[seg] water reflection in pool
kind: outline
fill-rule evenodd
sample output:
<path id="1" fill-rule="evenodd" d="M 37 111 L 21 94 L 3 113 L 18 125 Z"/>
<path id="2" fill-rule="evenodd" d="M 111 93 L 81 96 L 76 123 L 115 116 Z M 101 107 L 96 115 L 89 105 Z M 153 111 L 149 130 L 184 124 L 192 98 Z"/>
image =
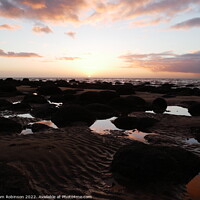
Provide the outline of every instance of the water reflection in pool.
<path id="1" fill-rule="evenodd" d="M 150 134 L 155 134 L 153 133 L 145 133 L 140 131 L 136 129 L 132 130 L 126 130 L 117 128 L 117 127 L 111 122 L 117 118 L 118 117 L 112 117 L 112 118 L 101 120 L 96 120 L 94 124 L 91 127 L 90 125 L 90 129 L 94 132 L 102 135 L 114 133 L 120 135 L 122 135 L 122 132 L 125 137 L 126 137 L 133 140 L 137 140 L 142 142 L 146 142 L 147 141 L 143 138 L 147 135 Z"/>
<path id="2" fill-rule="evenodd" d="M 187 184 L 187 191 L 190 196 L 192 200 L 200 200 L 200 174 L 196 176 Z"/>
<path id="3" fill-rule="evenodd" d="M 168 106 L 166 111 L 163 113 L 166 114 L 176 115 L 183 116 L 191 116 L 190 113 L 189 113 L 187 108 L 184 108 L 180 106 Z M 152 111 L 146 111 L 146 113 L 155 113 Z"/>
<path id="4" fill-rule="evenodd" d="M 34 117 L 30 114 L 28 113 L 24 113 L 26 114 L 14 114 L 8 115 L 4 115 L 5 118 L 15 117 L 28 118 L 33 119 Z"/>
<path id="5" fill-rule="evenodd" d="M 116 119 L 118 117 L 112 117 L 112 118 L 101 120 L 96 120 L 93 125 L 90 126 L 90 129 L 95 132 L 101 134 L 108 134 L 110 133 L 109 130 L 120 130 L 122 129 L 118 129 L 111 121 Z"/>

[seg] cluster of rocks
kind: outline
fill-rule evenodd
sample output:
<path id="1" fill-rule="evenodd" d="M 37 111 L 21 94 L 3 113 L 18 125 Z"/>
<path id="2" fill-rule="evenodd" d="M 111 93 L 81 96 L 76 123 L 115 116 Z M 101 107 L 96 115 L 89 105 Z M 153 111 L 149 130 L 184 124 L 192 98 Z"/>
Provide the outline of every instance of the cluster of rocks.
<path id="1" fill-rule="evenodd" d="M 156 113 L 161 114 L 165 112 L 167 108 L 167 101 L 164 99 L 180 95 L 200 95 L 200 90 L 196 88 L 175 88 L 170 84 L 164 84 L 159 87 L 152 86 L 147 83 L 135 86 L 129 83 L 121 84 L 119 81 L 114 84 L 105 82 L 97 82 L 93 83 L 81 82 L 73 79 L 69 81 L 60 80 L 56 81 L 31 81 L 28 79 L 18 80 L 8 79 L 4 80 L 0 80 L 0 111 L 9 110 L 13 112 L 30 112 L 33 117 L 51 120 L 57 127 L 61 128 L 69 126 L 73 126 L 81 122 L 89 126 L 93 124 L 96 119 L 105 119 L 114 116 L 119 116 L 113 123 L 120 129 L 137 129 L 143 131 L 148 131 L 148 128 L 159 122 L 152 118 L 139 118 L 127 116 L 133 112 L 152 110 Z M 186 183 L 200 171 L 200 162 L 198 157 L 187 151 L 177 147 L 157 146 L 149 145 L 135 141 L 130 145 L 120 148 L 114 156 L 111 166 L 111 171 L 117 182 L 128 187 L 140 184 L 150 184 L 156 182 L 161 182 L 177 184 L 180 183 Z M 8 118 L 0 117 L 0 133 L 4 133 L 8 134 L 21 132 L 23 128 L 21 124 Z M 153 92 L 163 94 L 163 98 L 158 98 L 149 104 L 142 98 L 135 95 L 135 91 Z M 192 102 L 189 106 L 189 113 L 193 116 L 200 116 L 200 103 Z M 23 85 L 29 86 L 35 89 L 34 93 L 23 93 L 18 91 L 17 87 Z M 23 100 L 19 103 L 12 103 L 3 98 L 12 96 L 23 95 Z M 47 129 L 50 127 L 37 123 L 31 126 L 33 132 Z M 88 91 L 84 92 L 83 89 L 102 89 L 105 91 Z M 62 103 L 62 106 L 59 107 L 49 102 Z M 72 89 L 61 90 L 61 87 L 68 87 Z M 4 170 L 4 166 L 0 164 L 0 168 Z M 199 133 L 195 133 L 198 139 Z"/>

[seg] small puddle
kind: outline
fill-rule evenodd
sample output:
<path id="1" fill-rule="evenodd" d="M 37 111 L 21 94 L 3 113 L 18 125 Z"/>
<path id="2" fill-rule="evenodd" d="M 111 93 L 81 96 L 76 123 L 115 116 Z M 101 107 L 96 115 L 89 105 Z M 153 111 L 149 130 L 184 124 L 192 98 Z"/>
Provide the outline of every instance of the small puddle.
<path id="1" fill-rule="evenodd" d="M 22 132 L 18 135 L 26 135 L 33 134 L 32 129 L 27 128 L 27 129 L 22 130 Z"/>
<path id="2" fill-rule="evenodd" d="M 148 133 L 142 132 L 136 129 L 134 130 L 129 130 L 125 131 L 125 134 L 127 134 L 127 138 L 134 140 L 136 140 L 142 142 L 147 143 L 147 142 L 144 137 L 147 135 L 151 134 L 151 135 L 155 133 Z"/>
<path id="3" fill-rule="evenodd" d="M 184 108 L 180 106 L 167 106 L 167 110 L 163 113 L 166 114 L 174 115 L 185 116 L 191 116 L 191 114 L 189 113 L 187 108 Z M 146 113 L 155 113 L 152 111 L 146 111 Z"/>
<path id="4" fill-rule="evenodd" d="M 102 120 L 96 120 L 93 125 L 90 126 L 90 129 L 95 132 L 99 134 L 110 134 L 110 130 L 116 130 L 120 131 L 122 129 L 118 129 L 111 121 L 115 120 L 118 117 L 114 117 L 110 118 Z"/>
<path id="5" fill-rule="evenodd" d="M 96 120 L 93 125 L 90 126 L 90 129 L 94 132 L 102 135 L 111 134 L 115 134 L 121 137 L 121 135 L 125 135 L 123 137 L 143 142 L 148 142 L 143 138 L 147 135 L 152 134 L 156 134 L 154 133 L 145 133 L 136 129 L 132 130 L 126 130 L 117 128 L 117 127 L 111 122 L 117 118 L 118 117 L 112 117 L 112 118 L 101 120 Z"/>
<path id="6" fill-rule="evenodd" d="M 34 123 L 30 123 L 27 125 L 31 125 L 37 123 L 43 124 L 55 129 L 59 129 L 58 128 L 51 120 L 41 120 L 43 121 L 38 121 Z M 21 130 L 23 131 L 19 134 L 22 135 L 34 134 L 31 128 L 27 128 L 23 130 Z"/>
<path id="7" fill-rule="evenodd" d="M 49 99 L 48 102 L 50 104 L 56 105 L 54 106 L 59 107 L 63 105 L 63 103 L 51 102 Z"/>
<path id="8" fill-rule="evenodd" d="M 23 114 L 17 114 L 7 115 L 3 116 L 6 118 L 15 117 L 28 118 L 33 119 L 34 118 L 31 114 L 27 113 Z"/>
<path id="9" fill-rule="evenodd" d="M 51 120 L 43 120 L 41 121 L 34 122 L 37 123 L 43 124 L 55 129 L 59 129 L 58 128 Z"/>
<path id="10" fill-rule="evenodd" d="M 190 196 L 191 199 L 194 200 L 200 200 L 200 174 L 196 176 L 187 184 L 186 188 L 187 186 L 187 191 Z"/>
<path id="11" fill-rule="evenodd" d="M 196 144 L 200 144 L 195 138 L 190 138 L 186 140 L 186 143 L 190 145 Z"/>

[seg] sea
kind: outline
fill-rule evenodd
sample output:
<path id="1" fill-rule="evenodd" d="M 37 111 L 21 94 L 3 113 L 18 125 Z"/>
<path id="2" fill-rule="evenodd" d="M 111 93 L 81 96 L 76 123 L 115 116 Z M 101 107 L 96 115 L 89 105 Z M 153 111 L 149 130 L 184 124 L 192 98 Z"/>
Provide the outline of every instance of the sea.
<path id="1" fill-rule="evenodd" d="M 32 81 L 36 81 L 43 80 L 41 81 L 53 80 L 51 81 L 60 80 L 65 80 L 67 81 L 75 79 L 76 80 L 82 82 L 94 83 L 97 82 L 110 82 L 114 84 L 118 84 L 119 82 L 123 84 L 124 83 L 132 83 L 133 85 L 148 84 L 154 86 L 159 86 L 167 83 L 173 85 L 173 87 L 182 87 L 195 88 L 199 88 L 200 90 L 200 79 L 196 79 L 172 78 L 91 78 L 93 77 L 87 78 L 77 78 L 69 77 L 71 78 L 61 77 L 42 77 L 40 78 L 32 77 L 28 79 Z M 16 78 L 14 79 L 20 80 L 24 79 L 20 77 L 21 78 Z"/>

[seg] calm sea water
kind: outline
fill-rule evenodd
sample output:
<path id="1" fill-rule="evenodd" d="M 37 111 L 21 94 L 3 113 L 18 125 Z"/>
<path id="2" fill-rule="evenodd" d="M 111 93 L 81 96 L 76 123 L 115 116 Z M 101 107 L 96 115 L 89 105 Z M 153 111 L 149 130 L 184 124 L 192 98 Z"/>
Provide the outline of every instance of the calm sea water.
<path id="1" fill-rule="evenodd" d="M 176 87 L 185 87 L 196 88 L 200 88 L 200 79 L 178 79 L 160 78 L 58 78 L 47 77 L 43 78 L 28 78 L 31 80 L 44 80 L 42 81 L 50 80 L 54 80 L 52 81 L 59 80 L 64 80 L 68 81 L 72 79 L 74 79 L 82 82 L 83 81 L 91 83 L 100 81 L 101 82 L 110 82 L 114 83 L 118 82 L 123 83 L 131 83 L 134 85 L 136 85 L 144 83 L 148 83 L 151 85 L 155 86 L 159 86 L 166 83 L 172 84 Z M 21 78 L 15 78 L 18 79 L 23 79 Z"/>

